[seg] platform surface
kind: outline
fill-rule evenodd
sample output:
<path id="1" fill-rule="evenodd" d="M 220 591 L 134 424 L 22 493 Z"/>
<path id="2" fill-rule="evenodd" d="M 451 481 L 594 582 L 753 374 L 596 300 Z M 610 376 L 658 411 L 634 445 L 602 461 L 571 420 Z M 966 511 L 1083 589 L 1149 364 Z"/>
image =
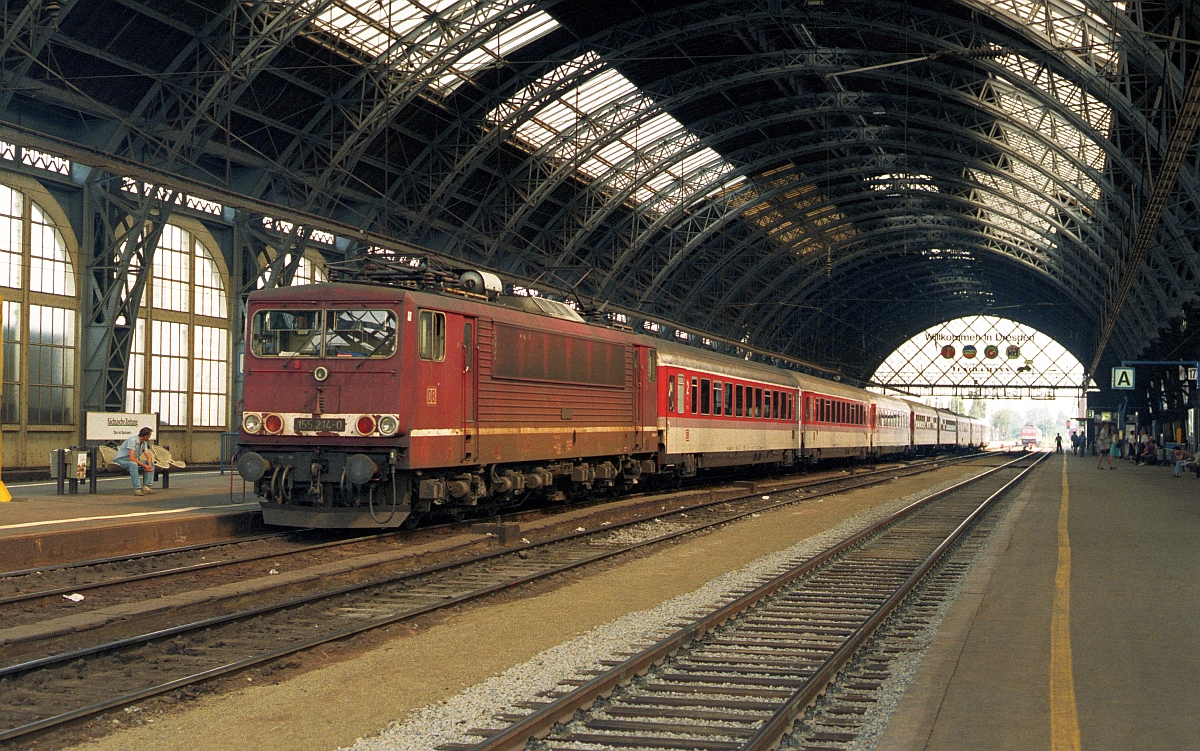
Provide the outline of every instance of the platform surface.
<path id="1" fill-rule="evenodd" d="M 261 511 L 250 487 L 243 498 L 242 478 L 213 471 L 173 472 L 169 489 L 161 489 L 161 480 L 152 493 L 135 497 L 129 476 L 110 475 L 99 478 L 97 494 L 87 494 L 85 482 L 77 494 L 56 495 L 56 483 L 49 481 L 8 484 L 14 500 L 0 504 L 0 571 L 9 571 L 230 539 L 261 531 Z"/>
<path id="2" fill-rule="evenodd" d="M 87 493 L 86 482 L 81 482 L 79 494 L 57 495 L 55 481 L 7 484 L 14 501 L 0 504 L 0 538 L 37 531 L 107 525 L 120 520 L 132 520 L 164 515 L 222 513 L 231 510 L 257 508 L 257 501 L 251 489 L 246 493 L 246 506 L 237 505 L 242 499 L 242 479 L 234 476 L 232 500 L 230 493 L 230 473 L 222 475 L 216 471 L 176 472 L 172 474 L 169 489 L 161 489 L 161 480 L 151 493 L 143 496 L 134 496 L 129 476 L 106 475 L 98 479 L 98 493 L 93 495 Z"/>
<path id="3" fill-rule="evenodd" d="M 1097 470 L 1095 457 L 1052 455 L 1028 482 L 952 608 L 880 740 L 876 751 L 978 751 L 1001 750 L 1200 749 L 1200 481 L 1192 473 L 1175 480 L 1170 467 L 1135 466 L 1123 461 L 1115 470 Z M 1064 535 L 1060 530 L 1060 513 L 1068 515 Z"/>

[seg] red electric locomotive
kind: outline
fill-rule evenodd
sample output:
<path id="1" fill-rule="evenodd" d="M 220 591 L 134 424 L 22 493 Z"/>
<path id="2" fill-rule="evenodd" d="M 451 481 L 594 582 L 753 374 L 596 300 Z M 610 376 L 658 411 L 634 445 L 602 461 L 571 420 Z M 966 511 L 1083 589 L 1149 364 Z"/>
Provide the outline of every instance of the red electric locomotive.
<path id="1" fill-rule="evenodd" d="M 254 292 L 249 298 L 244 404 L 237 467 L 243 478 L 254 483 L 268 524 L 326 527 L 393 527 L 436 506 L 461 511 L 483 504 L 493 507 L 522 502 L 531 492 L 559 500 L 597 488 L 623 489 L 657 468 L 656 355 L 654 340 L 586 323 L 570 307 L 555 301 L 530 297 L 507 297 L 502 305 L 489 304 L 486 296 L 440 294 L 387 286 L 332 283 Z M 486 275 L 470 272 L 469 285 L 482 290 Z M 495 289 L 500 281 L 487 274 L 487 283 Z"/>

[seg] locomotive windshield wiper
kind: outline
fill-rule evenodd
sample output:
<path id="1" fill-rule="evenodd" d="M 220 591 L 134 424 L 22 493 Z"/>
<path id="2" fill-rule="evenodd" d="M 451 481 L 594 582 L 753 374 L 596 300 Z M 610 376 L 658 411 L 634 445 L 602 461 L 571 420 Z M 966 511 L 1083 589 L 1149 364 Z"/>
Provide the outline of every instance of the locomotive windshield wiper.
<path id="1" fill-rule="evenodd" d="M 369 358 L 375 354 L 386 344 L 391 340 L 390 336 L 385 335 L 369 352 L 364 355 L 362 360 L 356 365 L 356 370 L 360 368 L 362 364 L 369 360 Z"/>

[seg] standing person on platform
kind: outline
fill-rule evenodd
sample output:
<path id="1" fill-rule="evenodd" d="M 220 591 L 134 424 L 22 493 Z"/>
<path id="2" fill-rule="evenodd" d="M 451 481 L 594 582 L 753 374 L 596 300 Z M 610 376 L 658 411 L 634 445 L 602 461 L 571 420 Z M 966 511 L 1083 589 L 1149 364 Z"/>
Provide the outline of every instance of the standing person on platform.
<path id="1" fill-rule="evenodd" d="M 154 468 L 153 457 L 149 448 L 148 441 L 152 433 L 151 428 L 145 427 L 139 431 L 138 436 L 129 438 L 120 444 L 114 461 L 129 471 L 134 490 L 134 495 L 140 496 L 153 490 L 151 485 L 154 479 Z"/>
<path id="2" fill-rule="evenodd" d="M 1177 444 L 1173 450 L 1173 454 L 1175 463 L 1174 470 L 1174 477 L 1181 478 L 1184 467 L 1193 457 L 1182 444 Z"/>
<path id="3" fill-rule="evenodd" d="M 1061 434 L 1056 434 L 1055 440 L 1056 448 L 1056 453 L 1063 454 L 1062 450 L 1063 440 Z"/>
<path id="4" fill-rule="evenodd" d="M 1116 446 L 1109 431 L 1108 423 L 1103 423 L 1097 432 L 1095 442 L 1096 447 L 1098 454 L 1097 469 L 1103 469 L 1102 464 L 1105 458 L 1107 458 L 1109 469 L 1114 469 L 1112 461 L 1112 450 L 1121 451 Z"/>

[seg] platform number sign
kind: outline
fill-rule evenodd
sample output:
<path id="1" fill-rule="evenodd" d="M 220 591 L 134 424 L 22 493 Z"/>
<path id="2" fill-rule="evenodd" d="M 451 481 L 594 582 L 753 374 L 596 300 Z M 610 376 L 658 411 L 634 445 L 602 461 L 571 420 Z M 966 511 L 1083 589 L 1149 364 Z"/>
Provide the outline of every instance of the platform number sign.
<path id="1" fill-rule="evenodd" d="M 1134 367 L 1114 367 L 1112 370 L 1112 376 L 1111 387 L 1114 389 L 1122 389 L 1129 390 L 1134 389 L 1135 377 Z"/>

